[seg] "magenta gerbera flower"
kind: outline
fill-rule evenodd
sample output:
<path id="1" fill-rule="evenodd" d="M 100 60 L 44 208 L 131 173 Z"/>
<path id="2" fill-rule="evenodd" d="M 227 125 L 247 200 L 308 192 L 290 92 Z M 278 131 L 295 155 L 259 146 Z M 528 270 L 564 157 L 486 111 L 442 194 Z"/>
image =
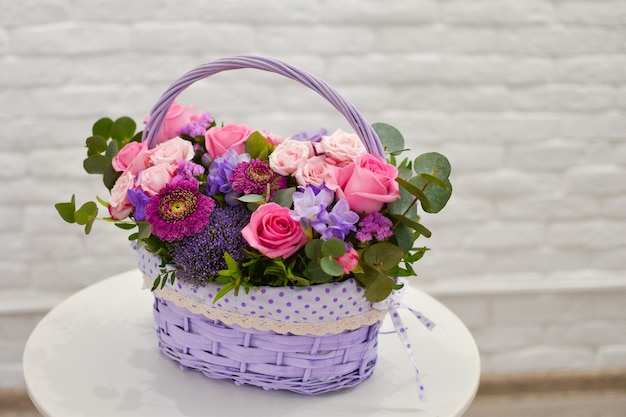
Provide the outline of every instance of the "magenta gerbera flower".
<path id="1" fill-rule="evenodd" d="M 276 190 L 284 188 L 287 186 L 286 178 L 278 174 L 271 169 L 268 163 L 258 159 L 254 159 L 249 162 L 240 162 L 234 170 L 230 178 L 231 184 L 234 191 L 245 194 L 257 194 L 262 195 L 266 194 L 268 187 L 268 183 L 270 186 L 270 199 Z"/>
<path id="2" fill-rule="evenodd" d="M 153 234 L 162 240 L 170 242 L 184 237 L 193 235 L 204 229 L 209 220 L 209 216 L 215 206 L 214 200 L 198 192 L 198 180 L 179 180 L 165 185 L 158 195 L 152 197 L 146 208 L 146 221 L 151 224 Z"/>

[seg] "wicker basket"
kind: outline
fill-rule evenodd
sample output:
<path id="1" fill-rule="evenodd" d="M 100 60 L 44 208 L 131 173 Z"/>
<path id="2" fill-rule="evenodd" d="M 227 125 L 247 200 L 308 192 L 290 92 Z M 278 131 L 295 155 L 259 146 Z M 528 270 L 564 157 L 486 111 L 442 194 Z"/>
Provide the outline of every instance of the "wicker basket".
<path id="1" fill-rule="evenodd" d="M 191 288 L 184 288 L 184 284 L 168 285 L 162 290 L 155 291 L 154 311 L 160 348 L 165 355 L 179 363 L 181 368 L 199 371 L 211 378 L 232 380 L 237 384 L 256 385 L 268 390 L 281 389 L 306 394 L 320 394 L 356 385 L 372 375 L 377 357 L 377 334 L 386 312 L 377 310 L 368 302 L 354 280 L 348 280 L 339 290 L 331 285 L 309 287 L 303 290 L 320 292 L 313 300 L 319 310 L 329 310 L 334 302 L 335 310 L 324 315 L 303 302 L 299 288 L 257 288 L 246 295 L 242 290 L 237 297 L 229 293 L 230 301 L 214 305 L 210 296 L 198 297 Z M 299 82 L 320 94 L 340 112 L 354 129 L 370 153 L 383 154 L 382 145 L 373 129 L 355 108 L 333 89 L 317 78 L 299 69 L 276 60 L 251 56 L 237 56 L 204 64 L 190 71 L 170 86 L 153 108 L 144 132 L 144 140 L 153 148 L 166 113 L 178 95 L 195 82 L 225 70 L 251 68 L 276 73 Z M 140 251 L 140 267 L 149 282 L 158 272 L 159 260 L 154 255 Z M 282 301 L 299 314 L 287 315 L 270 304 L 279 297 L 291 297 Z M 236 308 L 255 303 L 264 313 L 240 311 Z M 335 291 L 340 291 L 353 308 L 338 300 Z M 261 294 L 271 297 L 260 303 L 255 298 Z M 207 291 L 218 291 L 209 285 Z"/>

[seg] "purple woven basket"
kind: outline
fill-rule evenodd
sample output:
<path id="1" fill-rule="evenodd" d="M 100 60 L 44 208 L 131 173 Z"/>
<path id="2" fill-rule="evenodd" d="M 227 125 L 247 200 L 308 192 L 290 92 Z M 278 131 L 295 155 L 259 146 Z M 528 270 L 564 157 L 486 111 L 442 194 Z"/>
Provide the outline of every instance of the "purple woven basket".
<path id="1" fill-rule="evenodd" d="M 295 334 L 291 332 L 282 333 L 231 324 L 199 314 L 162 297 L 159 291 L 155 291 L 154 313 L 161 352 L 180 364 L 181 368 L 198 371 L 211 378 L 232 380 L 238 385 L 249 384 L 269 390 L 286 390 L 304 394 L 320 394 L 357 385 L 372 375 L 377 357 L 377 338 L 381 320 L 352 329 L 320 335 Z M 316 77 L 290 65 L 273 59 L 251 56 L 235 56 L 200 65 L 188 72 L 170 86 L 154 106 L 144 131 L 144 139 L 150 148 L 155 146 L 157 136 L 168 110 L 178 95 L 195 82 L 226 70 L 249 68 L 273 72 L 299 82 L 320 94 L 340 112 L 354 129 L 370 153 L 384 155 L 380 140 L 371 126 L 351 104 L 335 90 Z M 239 298 L 247 296 L 241 292 Z M 218 308 L 211 305 L 206 308 Z M 354 284 L 355 296 L 357 288 Z"/>

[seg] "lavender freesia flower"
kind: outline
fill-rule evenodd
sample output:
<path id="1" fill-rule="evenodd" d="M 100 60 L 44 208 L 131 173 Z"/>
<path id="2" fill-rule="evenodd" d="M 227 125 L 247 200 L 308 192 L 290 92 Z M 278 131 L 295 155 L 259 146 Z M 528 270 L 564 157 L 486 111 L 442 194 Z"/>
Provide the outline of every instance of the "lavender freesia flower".
<path id="1" fill-rule="evenodd" d="M 350 210 L 348 203 L 345 199 L 339 199 L 330 212 L 323 210 L 318 216 L 317 221 L 312 222 L 312 226 L 319 234 L 320 232 L 322 240 L 328 240 L 334 237 L 344 241 L 350 231 L 355 231 L 356 229 L 355 223 L 359 222 L 359 216 L 357 213 Z"/>
<path id="2" fill-rule="evenodd" d="M 322 136 L 329 134 L 327 130 L 323 128 L 317 129 L 311 128 L 294 135 L 289 139 L 300 141 L 320 142 L 322 140 Z"/>
<path id="3" fill-rule="evenodd" d="M 134 212 L 133 217 L 135 221 L 145 221 L 146 215 L 145 208 L 149 201 L 150 201 L 150 197 L 144 193 L 141 189 L 137 188 L 133 188 L 127 190 L 127 196 L 130 202 L 135 208 Z"/>
<path id="4" fill-rule="evenodd" d="M 318 188 L 313 185 L 309 185 L 305 187 L 304 191 L 300 191 L 294 192 L 292 197 L 294 204 L 294 208 L 290 213 L 292 218 L 299 221 L 304 228 L 310 227 L 312 222 L 317 221 L 321 212 L 325 212 L 327 208 L 331 205 L 334 200 L 334 192 L 323 185 Z"/>

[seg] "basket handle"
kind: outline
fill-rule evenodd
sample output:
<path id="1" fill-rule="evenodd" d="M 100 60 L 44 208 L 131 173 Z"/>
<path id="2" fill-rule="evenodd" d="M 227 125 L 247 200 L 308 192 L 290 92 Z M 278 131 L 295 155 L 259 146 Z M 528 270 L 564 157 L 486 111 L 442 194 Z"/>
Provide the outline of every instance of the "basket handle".
<path id="1" fill-rule="evenodd" d="M 157 137 L 169 109 L 178 95 L 195 82 L 220 72 L 227 70 L 250 68 L 276 73 L 301 83 L 321 95 L 341 113 L 353 128 L 369 152 L 384 156 L 383 147 L 375 131 L 354 106 L 335 90 L 323 81 L 309 73 L 300 69 L 275 59 L 257 56 L 242 55 L 224 58 L 200 65 L 185 74 L 170 86 L 160 98 L 151 110 L 149 118 L 143 133 L 143 141 L 147 142 L 148 149 L 155 146 Z"/>

